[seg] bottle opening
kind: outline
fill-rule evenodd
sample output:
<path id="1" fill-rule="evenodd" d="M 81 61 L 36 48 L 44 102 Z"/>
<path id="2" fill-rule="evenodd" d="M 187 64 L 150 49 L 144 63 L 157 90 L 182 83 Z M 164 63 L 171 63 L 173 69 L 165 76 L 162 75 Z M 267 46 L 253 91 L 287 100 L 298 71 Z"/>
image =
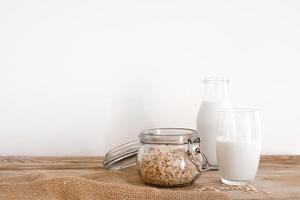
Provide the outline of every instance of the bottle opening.
<path id="1" fill-rule="evenodd" d="M 207 77 L 203 79 L 204 84 L 205 83 L 210 82 L 224 82 L 229 83 L 229 79 L 228 79 L 224 77 Z"/>

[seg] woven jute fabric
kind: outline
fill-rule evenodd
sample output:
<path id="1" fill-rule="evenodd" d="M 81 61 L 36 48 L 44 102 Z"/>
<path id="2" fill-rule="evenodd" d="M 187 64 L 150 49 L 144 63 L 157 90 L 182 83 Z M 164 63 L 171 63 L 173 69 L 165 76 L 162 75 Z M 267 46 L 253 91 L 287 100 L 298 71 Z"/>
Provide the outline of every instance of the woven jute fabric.
<path id="1" fill-rule="evenodd" d="M 99 200 L 144 200 L 159 200 L 157 199 L 167 200 L 224 200 L 229 198 L 224 193 L 211 191 L 200 191 L 201 185 L 196 184 L 187 187 L 166 189 L 167 188 L 158 188 L 145 185 L 142 183 L 135 167 L 134 166 L 124 170 L 118 171 L 108 171 L 102 168 L 90 170 L 84 170 L 72 169 L 66 170 L 61 165 L 59 170 L 26 170 L 26 169 L 10 171 L 11 170 L 0 171 L 0 200 L 22 200 L 26 199 L 35 200 Z"/>

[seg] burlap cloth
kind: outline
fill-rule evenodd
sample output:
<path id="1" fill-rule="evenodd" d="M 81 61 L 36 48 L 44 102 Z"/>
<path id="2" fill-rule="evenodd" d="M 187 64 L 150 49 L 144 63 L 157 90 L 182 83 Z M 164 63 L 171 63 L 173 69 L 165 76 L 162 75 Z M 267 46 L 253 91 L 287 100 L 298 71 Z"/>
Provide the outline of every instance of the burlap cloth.
<path id="1" fill-rule="evenodd" d="M 221 192 L 205 191 L 199 191 L 203 185 L 195 183 L 191 186 L 180 188 L 170 189 L 158 188 L 144 185 L 141 181 L 134 165 L 127 169 L 119 171 L 108 171 L 102 168 L 85 170 L 71 169 L 66 170 L 62 167 L 58 170 L 28 170 L 24 169 L 20 170 L 0 170 L 0 200 L 21 200 L 25 199 L 36 200 L 80 200 L 78 199 L 90 200 L 94 199 L 105 200 L 121 199 L 128 200 L 146 199 L 153 200 L 161 199 L 172 200 L 194 200 L 198 199 L 207 200 L 219 200 L 228 199 L 227 195 Z"/>

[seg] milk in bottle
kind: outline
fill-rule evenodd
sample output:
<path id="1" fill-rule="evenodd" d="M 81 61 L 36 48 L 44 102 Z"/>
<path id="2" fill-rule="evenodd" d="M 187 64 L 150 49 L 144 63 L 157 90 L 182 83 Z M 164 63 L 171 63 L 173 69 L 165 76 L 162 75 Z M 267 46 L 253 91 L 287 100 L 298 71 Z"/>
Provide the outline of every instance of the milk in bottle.
<path id="1" fill-rule="evenodd" d="M 197 129 L 200 135 L 199 136 L 202 140 L 202 152 L 207 156 L 209 163 L 213 165 L 217 165 L 216 150 L 216 140 L 217 134 L 216 129 L 219 109 L 228 108 L 231 106 L 228 96 L 227 87 L 229 81 L 223 78 L 206 78 L 203 80 L 204 86 L 204 94 L 202 102 L 200 109 L 198 113 L 197 122 Z"/>

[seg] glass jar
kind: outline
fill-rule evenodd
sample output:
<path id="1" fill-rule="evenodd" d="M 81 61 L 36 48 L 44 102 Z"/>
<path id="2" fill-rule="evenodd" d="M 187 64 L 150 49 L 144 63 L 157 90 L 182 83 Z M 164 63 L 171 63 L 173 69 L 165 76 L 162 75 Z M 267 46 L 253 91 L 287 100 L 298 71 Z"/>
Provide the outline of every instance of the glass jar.
<path id="1" fill-rule="evenodd" d="M 191 129 L 175 128 L 164 128 L 160 129 L 153 129 L 142 131 L 139 137 L 140 141 L 140 147 L 137 158 L 137 165 L 140 176 L 143 182 L 147 184 L 162 187 L 178 187 L 192 184 L 199 176 L 202 170 L 202 164 L 206 162 L 206 158 L 200 151 L 200 139 L 197 131 Z"/>

